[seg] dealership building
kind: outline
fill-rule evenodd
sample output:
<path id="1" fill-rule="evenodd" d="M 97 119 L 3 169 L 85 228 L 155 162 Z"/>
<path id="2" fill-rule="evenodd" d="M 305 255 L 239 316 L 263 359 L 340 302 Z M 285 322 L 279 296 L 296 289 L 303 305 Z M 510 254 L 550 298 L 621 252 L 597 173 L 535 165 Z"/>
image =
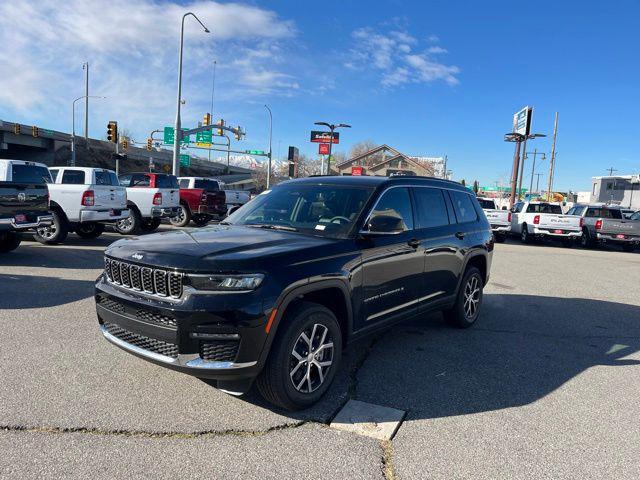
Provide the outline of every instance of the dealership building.
<path id="1" fill-rule="evenodd" d="M 593 177 L 592 182 L 592 188 L 590 194 L 590 203 L 606 203 L 618 205 L 633 209 L 640 210 L 640 175 L 623 175 L 621 176 L 609 176 Z"/>

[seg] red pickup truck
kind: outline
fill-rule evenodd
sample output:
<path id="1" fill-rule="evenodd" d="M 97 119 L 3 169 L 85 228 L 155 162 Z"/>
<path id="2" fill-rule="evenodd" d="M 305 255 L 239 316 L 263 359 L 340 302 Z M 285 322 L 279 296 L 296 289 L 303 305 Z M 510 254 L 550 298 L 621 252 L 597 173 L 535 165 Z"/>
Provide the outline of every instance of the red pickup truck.
<path id="1" fill-rule="evenodd" d="M 197 226 L 204 226 L 211 220 L 216 219 L 220 220 L 225 217 L 227 213 L 227 209 L 225 192 L 219 189 L 218 183 L 214 180 L 198 177 L 179 177 L 180 195 L 180 211 L 178 215 L 170 219 L 171 223 L 176 226 L 183 227 L 187 226 L 191 220 Z"/>

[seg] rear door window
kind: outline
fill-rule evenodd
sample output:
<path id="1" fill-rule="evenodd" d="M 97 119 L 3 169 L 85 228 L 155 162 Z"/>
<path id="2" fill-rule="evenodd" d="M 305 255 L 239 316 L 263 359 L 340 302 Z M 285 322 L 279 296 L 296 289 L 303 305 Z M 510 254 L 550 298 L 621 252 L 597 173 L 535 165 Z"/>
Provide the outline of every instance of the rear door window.
<path id="1" fill-rule="evenodd" d="M 449 217 L 447 211 L 447 207 L 442 189 L 423 187 L 425 188 L 413 188 L 417 220 L 417 228 L 428 228 L 449 225 Z"/>
<path id="2" fill-rule="evenodd" d="M 30 184 L 42 184 L 50 182 L 51 178 L 49 170 L 45 167 L 35 165 L 23 164 L 12 164 L 12 182 Z"/>
<path id="3" fill-rule="evenodd" d="M 55 183 L 57 179 L 59 172 L 59 170 L 57 169 L 51 169 L 49 170 L 52 178 L 52 181 Z"/>
<path id="4" fill-rule="evenodd" d="M 466 193 L 457 191 L 449 191 L 458 223 L 474 222 L 478 219 L 476 211 L 473 205 L 473 202 L 470 195 Z"/>
<path id="5" fill-rule="evenodd" d="M 63 173 L 62 180 L 62 184 L 81 184 L 81 185 L 85 184 L 85 172 L 81 170 L 75 170 L 65 169 Z"/>

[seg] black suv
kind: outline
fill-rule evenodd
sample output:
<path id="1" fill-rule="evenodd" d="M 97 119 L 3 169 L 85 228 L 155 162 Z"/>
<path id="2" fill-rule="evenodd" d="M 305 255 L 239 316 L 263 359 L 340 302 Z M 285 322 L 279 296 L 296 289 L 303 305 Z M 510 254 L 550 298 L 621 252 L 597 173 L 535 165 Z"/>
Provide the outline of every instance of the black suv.
<path id="1" fill-rule="evenodd" d="M 469 328 L 478 318 L 484 286 L 488 280 L 494 243 L 490 227 L 474 195 L 458 183 L 436 179 L 412 177 L 343 177 L 307 178 L 285 182 L 255 198 L 218 225 L 195 230 L 179 230 L 120 240 L 106 250 L 104 274 L 98 278 L 96 286 L 97 315 L 102 333 L 110 342 L 146 360 L 206 379 L 226 392 L 244 394 L 255 380 L 262 395 L 271 402 L 287 409 L 303 408 L 317 401 L 329 386 L 339 366 L 344 345 L 406 318 L 441 309 L 453 324 Z"/>

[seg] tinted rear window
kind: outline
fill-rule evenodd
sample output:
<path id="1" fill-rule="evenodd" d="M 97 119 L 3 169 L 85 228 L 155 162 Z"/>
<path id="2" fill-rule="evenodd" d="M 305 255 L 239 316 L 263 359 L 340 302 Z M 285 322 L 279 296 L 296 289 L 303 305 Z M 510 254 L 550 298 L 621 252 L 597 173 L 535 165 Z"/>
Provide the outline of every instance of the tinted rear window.
<path id="1" fill-rule="evenodd" d="M 526 211 L 528 213 L 543 213 L 558 214 L 562 214 L 562 208 L 558 205 L 541 203 L 539 204 L 529 204 Z"/>
<path id="2" fill-rule="evenodd" d="M 85 184 L 85 172 L 80 170 L 64 170 L 62 178 L 62 184 Z"/>
<path id="3" fill-rule="evenodd" d="M 12 164 L 12 181 L 16 183 L 35 184 L 43 184 L 51 181 L 49 170 L 45 167 L 33 165 L 16 164 Z"/>
<path id="4" fill-rule="evenodd" d="M 218 182 L 210 180 L 195 180 L 194 184 L 194 188 L 199 189 L 203 189 L 207 191 L 218 191 L 219 187 Z"/>
<path id="5" fill-rule="evenodd" d="M 620 209 L 600 208 L 592 208 L 590 207 L 587 211 L 586 217 L 592 218 L 597 217 L 601 218 L 622 219 L 622 215 Z"/>
<path id="6" fill-rule="evenodd" d="M 478 217 L 476 212 L 470 195 L 462 192 L 452 191 L 450 193 L 458 223 L 463 223 L 476 221 Z"/>
<path id="7" fill-rule="evenodd" d="M 156 175 L 155 188 L 175 188 L 175 189 L 179 188 L 177 177 L 170 175 Z"/>
<path id="8" fill-rule="evenodd" d="M 480 205 L 483 209 L 494 209 L 496 208 L 495 204 L 493 200 L 481 199 L 477 198 L 479 199 L 477 199 Z"/>

